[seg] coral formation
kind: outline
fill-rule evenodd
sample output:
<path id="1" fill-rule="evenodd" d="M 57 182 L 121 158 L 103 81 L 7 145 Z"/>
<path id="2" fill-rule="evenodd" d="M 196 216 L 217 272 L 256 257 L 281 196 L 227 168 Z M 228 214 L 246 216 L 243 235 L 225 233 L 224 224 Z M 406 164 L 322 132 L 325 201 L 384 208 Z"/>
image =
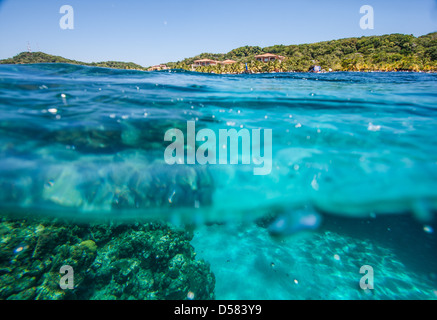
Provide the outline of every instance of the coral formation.
<path id="1" fill-rule="evenodd" d="M 4 217 L 0 221 L 0 299 L 178 299 L 186 299 L 194 293 L 194 299 L 214 299 L 215 278 L 210 269 L 208 264 L 201 260 L 196 260 L 194 249 L 190 244 L 192 234 L 185 231 L 177 230 L 164 223 L 108 224 L 80 225 L 56 221 L 12 220 Z M 60 268 L 67 265 L 74 269 L 74 289 L 61 289 L 60 284 L 61 277 Z"/>

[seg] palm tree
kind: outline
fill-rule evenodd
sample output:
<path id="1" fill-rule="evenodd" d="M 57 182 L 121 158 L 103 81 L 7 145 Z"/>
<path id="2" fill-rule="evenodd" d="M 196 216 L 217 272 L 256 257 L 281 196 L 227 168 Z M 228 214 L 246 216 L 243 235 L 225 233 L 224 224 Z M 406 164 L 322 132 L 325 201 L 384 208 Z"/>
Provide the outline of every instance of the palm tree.
<path id="1" fill-rule="evenodd" d="M 262 68 L 261 66 L 261 71 L 265 73 L 270 71 L 270 62 L 266 63 L 263 63 Z"/>
<path id="2" fill-rule="evenodd" d="M 230 73 L 238 73 L 238 63 L 235 63 L 230 65 L 229 66 Z"/>
<path id="3" fill-rule="evenodd" d="M 239 73 L 243 73 L 245 70 L 245 65 L 241 63 L 235 63 L 236 67 L 236 72 Z"/>
<path id="4" fill-rule="evenodd" d="M 278 60 L 275 60 L 273 63 L 274 68 L 275 72 L 283 72 L 282 66 L 282 62 Z"/>
<path id="5" fill-rule="evenodd" d="M 251 72 L 258 73 L 256 72 L 261 72 L 263 67 L 263 63 L 258 61 L 253 61 L 251 62 L 249 67 Z"/>

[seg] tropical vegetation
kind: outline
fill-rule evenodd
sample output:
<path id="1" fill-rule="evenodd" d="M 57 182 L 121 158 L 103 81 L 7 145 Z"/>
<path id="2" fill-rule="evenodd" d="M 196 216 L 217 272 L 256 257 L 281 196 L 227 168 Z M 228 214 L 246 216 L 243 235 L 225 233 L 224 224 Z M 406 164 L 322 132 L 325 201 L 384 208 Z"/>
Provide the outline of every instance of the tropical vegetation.
<path id="1" fill-rule="evenodd" d="M 294 45 L 278 45 L 262 48 L 255 46 L 246 46 L 235 49 L 225 54 L 215 54 L 203 53 L 197 56 L 180 61 L 167 63 L 168 67 L 190 70 L 195 59 L 209 59 L 221 61 L 229 58 L 238 62 L 234 64 L 198 67 L 194 70 L 202 72 L 227 73 L 239 73 L 244 71 L 247 62 L 249 72 L 271 72 L 294 71 L 302 72 L 307 71 L 314 65 L 320 65 L 322 69 L 336 71 L 437 71 L 437 31 L 423 36 L 416 37 L 412 35 L 394 34 L 379 36 L 372 36 L 356 38 L 349 38 L 308 44 Z M 255 61 L 254 56 L 263 53 L 270 53 L 285 56 L 286 60 L 281 63 L 277 61 L 265 63 Z"/>

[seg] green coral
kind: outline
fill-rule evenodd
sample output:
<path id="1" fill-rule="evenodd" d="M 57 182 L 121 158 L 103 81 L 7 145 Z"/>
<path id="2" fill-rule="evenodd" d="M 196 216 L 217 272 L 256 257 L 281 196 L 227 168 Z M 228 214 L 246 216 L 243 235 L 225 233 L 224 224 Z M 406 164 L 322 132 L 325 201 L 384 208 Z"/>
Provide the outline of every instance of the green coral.
<path id="1" fill-rule="evenodd" d="M 91 240 L 85 240 L 80 243 L 79 246 L 82 247 L 87 248 L 85 249 L 94 254 L 97 250 L 97 246 L 95 242 Z"/>

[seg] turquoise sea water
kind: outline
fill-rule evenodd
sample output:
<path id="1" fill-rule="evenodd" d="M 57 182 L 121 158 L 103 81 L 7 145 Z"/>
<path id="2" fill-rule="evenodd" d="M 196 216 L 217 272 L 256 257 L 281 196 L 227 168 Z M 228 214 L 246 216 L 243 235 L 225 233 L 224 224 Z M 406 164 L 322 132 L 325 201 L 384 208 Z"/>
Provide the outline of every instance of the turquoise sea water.
<path id="1" fill-rule="evenodd" d="M 0 211 L 9 217 L 32 216 L 78 217 L 85 223 L 110 219 L 120 221 L 166 220 L 178 226 L 190 225 L 195 227 L 192 243 L 199 257 L 209 262 L 216 278 L 215 294 L 218 299 L 387 299 L 435 299 L 437 287 L 437 247 L 434 216 L 437 209 L 437 75 L 417 73 L 331 73 L 323 74 L 289 73 L 246 75 L 220 75 L 175 71 L 145 72 L 86 67 L 63 64 L 41 64 L 37 65 L 0 65 Z M 169 165 L 164 162 L 164 150 L 170 143 L 163 140 L 166 130 L 176 127 L 186 133 L 187 121 L 195 121 L 197 129 L 272 129 L 272 172 L 266 176 L 253 175 L 253 165 Z M 375 273 L 375 289 L 364 291 L 359 288 L 360 268 L 371 264 Z M 277 227 L 280 238 L 272 236 L 277 221 L 286 226 Z"/>

